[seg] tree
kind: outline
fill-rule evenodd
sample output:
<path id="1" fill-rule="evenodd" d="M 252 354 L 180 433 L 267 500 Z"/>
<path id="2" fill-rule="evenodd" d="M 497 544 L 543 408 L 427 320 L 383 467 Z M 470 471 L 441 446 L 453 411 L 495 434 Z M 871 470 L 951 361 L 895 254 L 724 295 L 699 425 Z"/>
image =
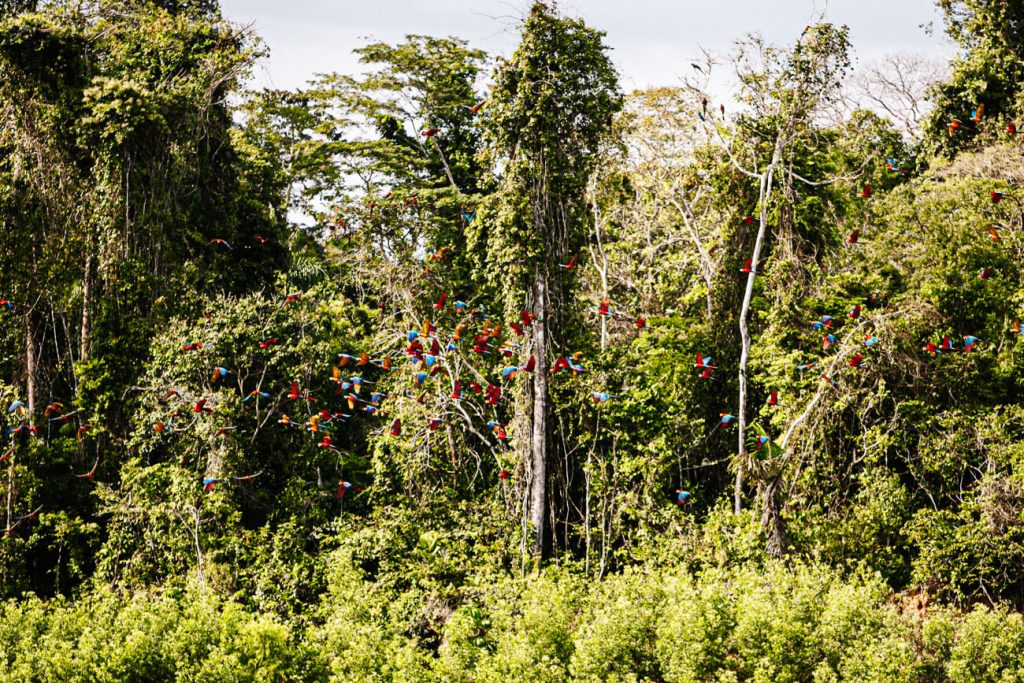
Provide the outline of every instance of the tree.
<path id="1" fill-rule="evenodd" d="M 572 272 L 559 268 L 583 248 L 591 227 L 586 198 L 587 181 L 597 162 L 600 143 L 610 129 L 612 116 L 622 107 L 617 77 L 602 40 L 603 34 L 586 26 L 582 21 L 562 17 L 546 4 L 537 1 L 532 7 L 523 26 L 521 42 L 509 60 L 499 65 L 488 104 L 487 138 L 501 175 L 494 205 L 486 217 L 491 221 L 487 238 L 487 266 L 493 283 L 502 294 L 505 312 L 511 314 L 523 306 L 523 291 L 535 317 L 532 329 L 532 350 L 536 363 L 531 397 L 530 471 L 527 509 L 534 535 L 534 553 L 545 556 L 551 544 L 548 466 L 550 455 L 551 410 L 548 385 L 549 360 L 572 338 L 571 298 L 575 283 Z"/>
<path id="2" fill-rule="evenodd" d="M 1024 80 L 1024 4 L 1015 1 L 993 0 L 939 0 L 938 4 L 944 15 L 947 33 L 959 47 L 962 53 L 952 61 L 952 72 L 948 80 L 936 85 L 931 92 L 934 108 L 925 125 L 929 147 L 947 156 L 965 146 L 984 129 L 983 121 L 970 121 L 971 112 L 980 106 L 984 106 L 984 118 L 1012 119 L 1018 115 L 1021 104 L 1019 97 Z M 961 121 L 959 128 L 950 132 L 949 126 L 954 120 Z"/>

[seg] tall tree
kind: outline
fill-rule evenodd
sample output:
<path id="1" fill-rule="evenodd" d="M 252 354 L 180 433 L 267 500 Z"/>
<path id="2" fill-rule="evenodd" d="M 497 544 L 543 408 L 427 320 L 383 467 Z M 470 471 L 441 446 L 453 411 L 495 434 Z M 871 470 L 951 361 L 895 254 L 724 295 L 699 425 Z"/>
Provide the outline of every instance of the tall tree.
<path id="1" fill-rule="evenodd" d="M 532 328 L 532 352 L 536 359 L 530 404 L 529 479 L 526 511 L 534 533 L 533 550 L 542 557 L 550 550 L 549 464 L 552 408 L 548 388 L 549 360 L 563 351 L 573 329 L 571 298 L 575 283 L 572 271 L 562 268 L 586 243 L 593 219 L 587 207 L 586 184 L 594 169 L 600 143 L 610 129 L 612 118 L 622 105 L 617 76 L 603 41 L 603 33 L 587 27 L 582 21 L 564 17 L 542 2 L 534 3 L 523 26 L 521 42 L 510 59 L 499 66 L 488 105 L 487 138 L 502 172 L 487 238 L 488 269 L 503 296 L 505 311 L 513 315 L 526 302 L 535 316 Z"/>

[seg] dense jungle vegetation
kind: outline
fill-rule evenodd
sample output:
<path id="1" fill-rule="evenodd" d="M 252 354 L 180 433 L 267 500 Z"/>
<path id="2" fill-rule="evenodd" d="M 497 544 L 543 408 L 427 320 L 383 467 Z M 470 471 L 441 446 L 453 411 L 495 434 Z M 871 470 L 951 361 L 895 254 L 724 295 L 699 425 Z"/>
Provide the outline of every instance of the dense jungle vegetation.
<path id="1" fill-rule="evenodd" d="M 525 7 L 517 49 L 498 59 L 456 37 L 409 36 L 400 44 L 368 43 L 357 49 L 366 73 L 322 75 L 299 91 L 251 91 L 247 77 L 265 51 L 257 36 L 222 19 L 216 0 L 23 0 L 0 3 L 0 493 L 0 681 L 965 681 L 1024 681 L 1024 278 L 1024 157 L 1015 119 L 1024 109 L 1024 3 L 1018 0 L 937 0 L 958 53 L 939 79 L 925 79 L 908 56 L 884 62 L 859 93 L 847 28 L 820 21 L 780 46 L 739 35 L 732 53 L 682 67 L 686 81 L 625 94 L 600 31 L 542 1 Z"/>

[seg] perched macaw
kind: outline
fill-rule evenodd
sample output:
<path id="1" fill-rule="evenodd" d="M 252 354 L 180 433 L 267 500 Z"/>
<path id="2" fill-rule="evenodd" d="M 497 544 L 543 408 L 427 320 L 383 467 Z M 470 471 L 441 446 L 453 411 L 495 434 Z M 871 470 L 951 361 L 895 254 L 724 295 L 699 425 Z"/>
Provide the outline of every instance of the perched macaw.
<path id="1" fill-rule="evenodd" d="M 980 340 L 980 339 L 974 336 L 969 335 L 964 337 L 964 343 L 963 352 L 968 353 L 972 351 L 974 347 Z"/>
<path id="2" fill-rule="evenodd" d="M 390 429 L 390 434 L 393 436 L 401 436 L 401 418 L 396 418 L 393 422 Z"/>
<path id="3" fill-rule="evenodd" d="M 984 267 L 980 269 L 978 277 L 983 280 L 987 280 L 991 278 L 992 274 L 991 268 Z"/>
<path id="4" fill-rule="evenodd" d="M 633 324 L 640 330 L 646 329 L 647 325 L 646 318 L 642 317 L 637 317 Z"/>
<path id="5" fill-rule="evenodd" d="M 766 404 L 773 407 L 778 405 L 778 397 L 777 390 L 771 388 L 768 400 Z"/>
<path id="6" fill-rule="evenodd" d="M 859 234 L 859 229 L 854 229 L 849 236 L 846 241 L 850 244 L 856 244 L 858 240 Z"/>
<path id="7" fill-rule="evenodd" d="M 861 306 L 858 304 L 852 307 L 847 316 L 852 319 L 859 319 L 861 312 Z"/>
<path id="8" fill-rule="evenodd" d="M 995 226 L 987 226 L 987 233 L 993 242 L 997 243 L 1001 242 L 1001 238 Z"/>
<path id="9" fill-rule="evenodd" d="M 860 194 L 860 198 L 868 198 L 872 197 L 872 187 L 870 183 L 864 184 L 864 186 Z"/>
<path id="10" fill-rule="evenodd" d="M 1011 119 L 1007 124 L 1006 132 L 1011 136 L 1015 136 L 1017 133 L 1017 128 L 1015 122 Z"/>
<path id="11" fill-rule="evenodd" d="M 446 305 L 448 294 L 443 291 L 434 305 L 434 310 L 440 311 L 444 309 Z"/>
<path id="12" fill-rule="evenodd" d="M 602 316 L 609 316 L 612 312 L 610 299 L 606 297 L 601 301 L 599 305 L 598 314 Z"/>
<path id="13" fill-rule="evenodd" d="M 501 387 L 493 384 L 489 384 L 486 390 L 485 402 L 491 405 L 497 405 L 497 404 L 501 398 Z"/>
<path id="14" fill-rule="evenodd" d="M 508 480 L 511 476 L 511 472 L 510 471 L 506 469 L 501 469 L 498 475 L 500 479 L 504 480 Z"/>
<path id="15" fill-rule="evenodd" d="M 202 482 L 203 488 L 205 492 L 209 493 L 219 482 L 218 478 L 208 477 L 203 477 Z"/>

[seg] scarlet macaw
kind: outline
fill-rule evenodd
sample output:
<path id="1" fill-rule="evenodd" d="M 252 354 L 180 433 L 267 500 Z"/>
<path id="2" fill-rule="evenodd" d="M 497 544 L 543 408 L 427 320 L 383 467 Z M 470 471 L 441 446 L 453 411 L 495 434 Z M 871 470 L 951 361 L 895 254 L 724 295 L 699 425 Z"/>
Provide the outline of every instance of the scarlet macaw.
<path id="1" fill-rule="evenodd" d="M 852 309 L 848 312 L 848 317 L 852 319 L 859 319 L 861 312 L 861 307 L 858 303 L 858 305 L 854 305 Z"/>
<path id="2" fill-rule="evenodd" d="M 812 322 L 812 329 L 816 331 L 823 329 L 832 329 L 834 319 L 832 316 L 824 315 L 817 321 Z"/>
<path id="3" fill-rule="evenodd" d="M 348 490 L 353 489 L 357 491 L 362 491 L 363 489 L 355 486 L 349 482 L 345 481 L 339 482 L 339 486 L 335 496 L 337 500 L 341 500 L 345 494 Z"/>
<path id="4" fill-rule="evenodd" d="M 90 471 L 82 474 L 76 474 L 75 477 L 88 479 L 91 481 L 93 480 L 98 466 L 99 458 L 97 458 L 92 467 Z"/>

